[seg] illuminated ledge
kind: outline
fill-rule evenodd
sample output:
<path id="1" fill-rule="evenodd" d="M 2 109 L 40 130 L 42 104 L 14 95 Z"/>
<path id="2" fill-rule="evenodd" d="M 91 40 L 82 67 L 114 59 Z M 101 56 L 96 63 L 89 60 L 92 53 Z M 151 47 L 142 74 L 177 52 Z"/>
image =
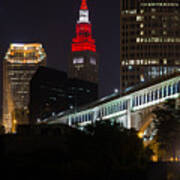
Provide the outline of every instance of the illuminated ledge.
<path id="1" fill-rule="evenodd" d="M 42 61 L 44 58 L 40 58 L 42 59 L 34 60 L 15 60 L 7 59 L 8 62 L 12 63 L 25 64 L 36 64 Z"/>
<path id="2" fill-rule="evenodd" d="M 10 49 L 19 48 L 24 48 L 25 49 L 29 47 L 30 49 L 30 47 L 33 48 L 42 48 L 42 44 L 38 43 L 27 44 L 23 43 L 12 43 L 14 44 L 10 44 Z"/>

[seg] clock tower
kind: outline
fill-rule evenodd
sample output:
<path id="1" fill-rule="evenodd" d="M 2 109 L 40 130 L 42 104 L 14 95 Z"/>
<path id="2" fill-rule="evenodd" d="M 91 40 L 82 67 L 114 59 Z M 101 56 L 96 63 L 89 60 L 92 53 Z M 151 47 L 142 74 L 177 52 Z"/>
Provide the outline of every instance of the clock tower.
<path id="1" fill-rule="evenodd" d="M 72 39 L 71 52 L 71 56 L 69 60 L 68 69 L 68 74 L 69 78 L 73 78 L 82 80 L 98 84 L 98 63 L 96 51 L 95 39 L 92 38 L 92 26 L 90 21 L 89 20 L 89 11 L 88 9 L 86 0 L 82 0 L 82 1 L 79 13 L 79 20 L 77 21 L 76 28 L 76 37 Z"/>

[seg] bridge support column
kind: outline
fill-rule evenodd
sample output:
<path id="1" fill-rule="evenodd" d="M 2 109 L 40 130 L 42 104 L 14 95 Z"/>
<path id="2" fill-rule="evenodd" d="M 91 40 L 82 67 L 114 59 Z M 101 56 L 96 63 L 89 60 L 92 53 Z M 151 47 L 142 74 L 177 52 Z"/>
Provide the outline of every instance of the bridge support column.
<path id="1" fill-rule="evenodd" d="M 131 101 L 129 98 L 127 101 L 127 123 L 126 124 L 128 129 L 132 128 L 131 127 Z"/>
<path id="2" fill-rule="evenodd" d="M 147 97 L 148 95 L 149 94 L 145 93 L 145 100 L 144 104 L 146 104 L 148 99 Z"/>
<path id="3" fill-rule="evenodd" d="M 68 125 L 71 126 L 72 125 L 71 118 L 70 116 L 68 119 Z"/>

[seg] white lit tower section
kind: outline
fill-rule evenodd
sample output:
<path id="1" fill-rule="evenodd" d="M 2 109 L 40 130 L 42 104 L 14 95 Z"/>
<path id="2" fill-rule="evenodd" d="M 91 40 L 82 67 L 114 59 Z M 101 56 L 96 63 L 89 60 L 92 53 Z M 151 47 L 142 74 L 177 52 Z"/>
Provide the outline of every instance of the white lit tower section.
<path id="1" fill-rule="evenodd" d="M 70 60 L 69 61 L 68 71 L 68 75 L 70 78 L 74 78 L 98 84 L 98 62 L 97 58 L 95 41 L 92 37 L 92 26 L 89 20 L 89 11 L 88 9 L 86 0 L 82 0 L 82 1 L 79 13 L 79 20 L 77 21 L 76 28 L 76 37 L 72 39 L 71 56 Z"/>

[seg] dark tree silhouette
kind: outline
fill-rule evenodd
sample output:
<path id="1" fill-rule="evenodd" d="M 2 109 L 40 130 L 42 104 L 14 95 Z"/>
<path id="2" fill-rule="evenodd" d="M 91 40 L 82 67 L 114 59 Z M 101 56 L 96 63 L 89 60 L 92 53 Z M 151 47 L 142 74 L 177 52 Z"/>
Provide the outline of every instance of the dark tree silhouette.
<path id="1" fill-rule="evenodd" d="M 5 129 L 3 125 L 0 124 L 0 135 L 5 133 Z"/>
<path id="2" fill-rule="evenodd" d="M 6 144 L 6 149 L 10 149 L 4 154 L 8 153 L 6 157 L 7 166 L 4 169 L 8 168 L 17 174 L 21 176 L 21 173 L 17 173 L 20 168 L 22 173 L 25 171 L 32 172 L 31 176 L 36 177 L 34 173 L 38 173 L 45 177 L 54 175 L 63 179 L 77 179 L 81 180 L 99 179 L 109 180 L 114 179 L 124 179 L 128 180 L 137 179 L 146 179 L 146 172 L 149 160 L 150 160 L 150 151 L 144 147 L 142 139 L 138 139 L 137 132 L 133 129 L 127 129 L 116 123 L 107 120 L 105 121 L 101 121 L 85 127 L 85 131 L 77 130 L 79 129 L 68 127 L 59 127 L 62 133 L 55 135 L 47 132 L 43 135 L 36 135 L 32 133 L 24 135 L 20 134 L 9 136 L 5 138 Z M 50 132 L 52 127 L 48 125 L 45 129 Z M 11 173 L 10 176 L 15 174 Z M 11 159 L 7 158 L 11 156 Z M 11 167 L 8 167 L 10 163 Z M 38 127 L 38 129 L 43 127 Z"/>
<path id="3" fill-rule="evenodd" d="M 159 145 L 159 149 L 161 150 L 165 150 L 169 157 L 163 157 L 166 159 L 170 157 L 173 157 L 174 161 L 175 159 L 177 154 L 176 153 L 179 148 L 180 130 L 180 108 L 176 105 L 176 101 L 173 99 L 171 99 L 164 103 L 162 107 L 157 107 L 153 112 L 156 116 L 155 121 L 154 119 L 155 128 L 157 132 L 155 138 Z"/>
<path id="4" fill-rule="evenodd" d="M 86 133 L 91 135 L 92 137 L 93 145 L 94 143 L 97 147 L 97 152 L 100 151 L 103 153 L 106 158 L 108 162 L 109 169 L 111 168 L 115 169 L 127 167 L 127 168 L 144 166 L 143 161 L 144 163 L 148 162 L 152 153 L 149 149 L 144 147 L 142 139 L 138 138 L 136 129 L 128 129 L 124 128 L 121 124 L 117 123 L 113 123 L 109 120 L 105 120 L 107 121 L 99 121 L 92 125 L 90 125 L 86 127 L 85 128 Z"/>

